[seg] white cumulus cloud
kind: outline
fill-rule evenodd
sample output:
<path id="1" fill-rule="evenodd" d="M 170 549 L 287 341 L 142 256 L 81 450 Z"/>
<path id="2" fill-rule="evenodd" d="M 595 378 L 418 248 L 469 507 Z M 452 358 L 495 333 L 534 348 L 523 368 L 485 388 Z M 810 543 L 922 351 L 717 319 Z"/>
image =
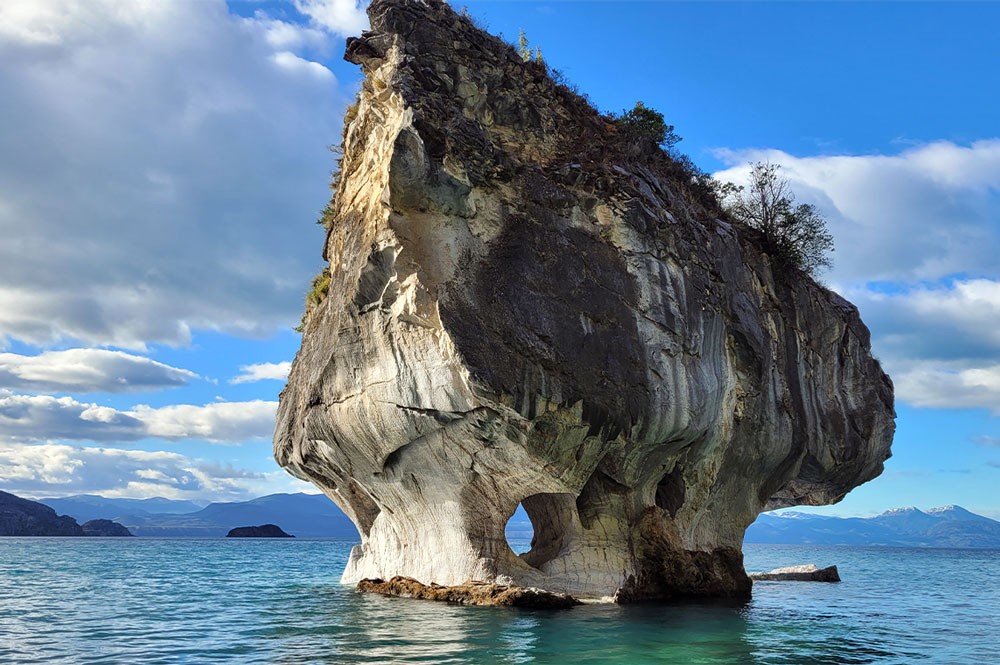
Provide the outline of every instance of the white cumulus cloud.
<path id="1" fill-rule="evenodd" d="M 872 290 L 863 286 L 847 289 L 844 293 L 858 305 L 865 321 L 873 329 L 873 345 L 894 381 L 898 398 L 915 406 L 950 408 L 983 408 L 1000 417 L 1000 311 L 1000 280 L 980 278 L 949 281 L 931 286 L 919 285 L 886 292 Z"/>
<path id="2" fill-rule="evenodd" d="M 173 405 L 157 408 L 141 405 L 125 410 L 78 401 L 70 397 L 13 394 L 0 392 L 0 441 L 25 442 L 63 440 L 83 440 L 109 443 L 154 438 L 173 440 L 198 439 L 216 443 L 241 443 L 245 441 L 267 439 L 272 435 L 277 403 L 272 401 L 221 402 L 204 405 Z"/>
<path id="3" fill-rule="evenodd" d="M 294 0 L 294 4 L 297 10 L 310 18 L 313 24 L 333 33 L 344 36 L 360 35 L 362 31 L 368 29 L 369 23 L 365 10 L 367 2 L 355 0 Z"/>
<path id="4" fill-rule="evenodd" d="M 245 19 L 250 27 L 261 32 L 268 44 L 278 49 L 292 49 L 304 47 L 313 47 L 327 51 L 328 37 L 325 31 L 272 18 L 262 11 L 257 11 L 252 18 Z"/>
<path id="5" fill-rule="evenodd" d="M 0 237 L 0 347 L 6 337 L 42 346 L 69 339 L 88 345 L 140 349 L 151 343 L 186 344 L 195 329 L 263 336 L 297 321 L 303 292 L 319 262 L 320 232 L 313 223 L 329 196 L 327 185 L 332 162 L 326 146 L 336 141 L 347 95 L 325 66 L 308 58 L 322 50 L 339 51 L 343 42 L 331 35 L 355 30 L 358 17 L 322 3 L 308 3 L 317 25 L 303 26 L 258 15 L 248 19 L 231 14 L 224 0 L 173 2 L 93 0 L 3 0 L 0 11 Z"/>
<path id="6" fill-rule="evenodd" d="M 277 363 L 264 363 L 241 366 L 239 375 L 230 380 L 230 383 L 235 384 L 254 382 L 264 380 L 286 380 L 291 367 L 291 361 Z"/>
<path id="7" fill-rule="evenodd" d="M 914 406 L 923 407 L 952 408 L 980 408 L 987 409 L 995 416 L 1000 416 L 1000 364 L 962 369 L 952 369 L 945 363 L 920 363 L 915 367 L 902 370 L 893 376 L 898 397 Z"/>
<path id="8" fill-rule="evenodd" d="M 322 64 L 302 58 L 289 51 L 280 51 L 272 56 L 274 61 L 281 67 L 292 72 L 299 72 L 314 76 L 322 80 L 334 80 L 333 73 Z"/>
<path id="9" fill-rule="evenodd" d="M 0 352 L 0 387 L 36 392 L 117 393 L 137 392 L 183 386 L 199 376 L 188 370 L 177 368 L 143 357 L 119 351 L 99 349 L 72 349 L 60 351 L 48 351 L 32 356 Z"/>
<path id="10" fill-rule="evenodd" d="M 115 498 L 146 498 L 155 496 L 176 499 L 240 500 L 278 491 L 301 491 L 309 487 L 280 471 L 262 473 L 215 462 L 207 462 L 173 452 L 131 450 L 97 447 L 79 447 L 62 444 L 0 443 L 0 486 L 13 493 L 33 497 L 64 496 L 83 493 Z"/>
<path id="11" fill-rule="evenodd" d="M 934 285 L 900 285 L 889 292 L 871 289 L 863 285 L 844 289 L 843 293 L 859 306 L 868 324 L 876 331 L 880 352 L 892 358 L 934 359 L 944 361 L 968 360 L 979 364 L 1000 357 L 1000 279 L 957 279 Z"/>
<path id="12" fill-rule="evenodd" d="M 269 439 L 273 433 L 277 402 L 260 400 L 243 402 L 218 402 L 205 405 L 173 405 L 157 408 L 141 405 L 126 413 L 145 423 L 147 436 L 169 439 L 200 439 L 212 442 L 240 442 L 251 439 Z"/>

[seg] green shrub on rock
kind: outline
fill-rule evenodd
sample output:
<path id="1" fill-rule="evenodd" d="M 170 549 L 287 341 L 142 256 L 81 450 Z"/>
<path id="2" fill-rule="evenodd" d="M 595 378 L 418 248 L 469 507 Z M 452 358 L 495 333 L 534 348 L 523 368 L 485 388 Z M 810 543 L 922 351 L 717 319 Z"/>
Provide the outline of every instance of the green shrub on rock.
<path id="1" fill-rule="evenodd" d="M 643 101 L 638 101 L 631 110 L 625 111 L 619 116 L 614 116 L 614 121 L 622 132 L 634 139 L 648 139 L 664 149 L 669 151 L 683 139 L 674 132 L 674 126 L 666 124 L 662 113 L 644 105 Z"/>

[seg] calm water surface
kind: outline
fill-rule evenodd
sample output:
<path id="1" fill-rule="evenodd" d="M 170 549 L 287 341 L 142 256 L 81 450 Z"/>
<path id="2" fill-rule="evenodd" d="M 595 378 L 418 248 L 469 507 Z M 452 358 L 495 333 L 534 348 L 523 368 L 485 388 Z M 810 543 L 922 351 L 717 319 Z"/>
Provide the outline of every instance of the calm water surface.
<path id="1" fill-rule="evenodd" d="M 666 607 L 587 606 L 559 612 L 467 607 L 358 594 L 338 583 L 351 543 L 335 541 L 0 538 L 0 663 L 74 663 L 128 665 L 166 663 L 246 663 L 311 664 L 367 663 L 702 664 L 818 664 L 887 663 L 1000 664 L 1000 551 L 784 546 L 746 546 L 746 560 L 749 571 L 799 563 L 838 564 L 844 583 L 756 583 L 752 602 L 736 607 L 693 605 Z"/>

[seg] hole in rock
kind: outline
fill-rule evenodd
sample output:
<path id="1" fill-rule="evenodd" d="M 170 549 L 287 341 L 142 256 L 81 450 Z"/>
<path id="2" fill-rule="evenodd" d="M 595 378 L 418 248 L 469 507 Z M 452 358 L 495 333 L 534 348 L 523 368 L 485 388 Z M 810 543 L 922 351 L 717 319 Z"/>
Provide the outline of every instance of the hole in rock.
<path id="1" fill-rule="evenodd" d="M 508 544 L 525 562 L 536 568 L 555 558 L 562 552 L 569 529 L 576 516 L 575 497 L 571 494 L 553 494 L 541 493 L 524 498 L 508 522 L 506 530 Z"/>
<path id="2" fill-rule="evenodd" d="M 529 551 L 534 537 L 534 532 L 532 524 L 522 504 L 519 504 L 513 515 L 509 519 L 505 528 L 505 534 L 508 545 L 514 553 L 519 555 Z"/>

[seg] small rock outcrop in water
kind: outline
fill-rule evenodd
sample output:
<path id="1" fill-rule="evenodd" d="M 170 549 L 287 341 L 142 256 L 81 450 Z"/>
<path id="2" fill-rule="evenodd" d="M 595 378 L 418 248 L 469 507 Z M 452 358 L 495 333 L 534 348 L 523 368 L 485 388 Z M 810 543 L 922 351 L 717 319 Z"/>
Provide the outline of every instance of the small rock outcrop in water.
<path id="1" fill-rule="evenodd" d="M 705 595 L 745 597 L 751 589 L 740 554 L 744 530 L 760 512 L 793 505 L 831 503 L 881 472 L 894 432 L 893 386 L 870 352 L 869 333 L 852 304 L 797 271 L 778 272 L 752 235 L 720 219 L 718 207 L 678 164 L 659 150 L 641 150 L 618 134 L 618 126 L 550 77 L 541 63 L 524 63 L 512 47 L 478 29 L 439 0 L 374 0 L 368 10 L 373 30 L 347 42 L 347 60 L 361 65 L 365 78 L 358 102 L 345 118 L 344 157 L 327 219 L 328 289 L 318 289 L 307 314 L 302 343 L 280 401 L 274 441 L 278 464 L 323 489 L 357 525 L 361 538 L 342 576 L 345 583 L 402 576 L 453 587 L 469 580 L 631 601 Z M 504 539 L 504 525 L 521 502 L 535 529 L 530 551 L 516 556 Z"/>
<path id="2" fill-rule="evenodd" d="M 57 515 L 53 509 L 43 504 L 0 491 L 0 536 L 85 536 L 84 531 L 72 517 Z"/>
<path id="3" fill-rule="evenodd" d="M 836 565 L 820 569 L 813 564 L 792 566 L 775 569 L 768 572 L 758 572 L 748 573 L 751 579 L 757 581 L 804 581 L 827 582 L 837 582 L 841 581 Z"/>
<path id="4" fill-rule="evenodd" d="M 377 579 L 364 579 L 359 582 L 357 587 L 359 591 L 410 598 L 429 599 L 469 605 L 487 605 L 550 609 L 560 609 L 582 604 L 578 600 L 567 594 L 549 592 L 541 589 L 519 587 L 479 582 L 467 582 L 461 585 L 445 586 L 434 584 L 426 585 L 412 578 L 397 576 L 388 581 Z"/>
<path id="5" fill-rule="evenodd" d="M 229 531 L 226 537 L 235 538 L 292 538 L 295 536 L 285 533 L 279 526 L 272 524 L 264 524 L 266 525 L 241 527 L 234 528 Z"/>
<path id="6" fill-rule="evenodd" d="M 83 533 L 87 536 L 114 537 L 131 537 L 133 535 L 128 528 L 114 521 L 106 519 L 96 519 L 85 522 L 82 526 Z"/>

